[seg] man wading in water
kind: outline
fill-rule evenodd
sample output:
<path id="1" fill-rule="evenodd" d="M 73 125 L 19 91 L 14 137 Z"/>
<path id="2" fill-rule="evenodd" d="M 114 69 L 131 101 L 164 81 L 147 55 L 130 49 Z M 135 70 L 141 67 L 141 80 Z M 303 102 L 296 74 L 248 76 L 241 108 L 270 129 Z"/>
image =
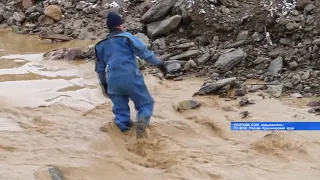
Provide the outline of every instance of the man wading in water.
<path id="1" fill-rule="evenodd" d="M 154 105 L 154 101 L 145 84 L 143 76 L 138 67 L 136 59 L 136 55 L 149 63 L 156 65 L 166 77 L 167 70 L 162 61 L 158 60 L 154 53 L 148 49 L 139 39 L 130 33 L 124 32 L 123 23 L 123 19 L 117 14 L 113 12 L 109 12 L 107 19 L 107 26 L 110 32 L 105 39 L 96 44 L 95 48 L 96 56 L 96 64 L 95 71 L 98 73 L 100 84 L 104 89 L 107 95 L 111 100 L 113 104 L 113 113 L 115 116 L 115 124 L 120 128 L 121 132 L 125 132 L 131 128 L 130 108 L 128 104 L 130 99 L 134 102 L 135 108 L 138 112 L 136 126 L 137 129 L 136 134 L 137 138 L 145 137 L 145 129 L 149 123 L 153 112 Z"/>

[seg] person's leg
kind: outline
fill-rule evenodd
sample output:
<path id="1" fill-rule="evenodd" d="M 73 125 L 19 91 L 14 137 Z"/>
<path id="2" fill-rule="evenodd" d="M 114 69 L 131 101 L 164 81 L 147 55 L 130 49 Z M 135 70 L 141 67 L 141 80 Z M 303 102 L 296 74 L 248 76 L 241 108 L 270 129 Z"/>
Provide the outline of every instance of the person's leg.
<path id="1" fill-rule="evenodd" d="M 115 116 L 115 124 L 119 127 L 122 132 L 129 130 L 131 128 L 130 113 L 130 108 L 128 104 L 129 102 L 129 97 L 124 95 L 121 95 L 109 94 L 110 99 L 112 100 L 113 106 L 113 113 Z"/>
<path id="2" fill-rule="evenodd" d="M 148 90 L 147 87 L 144 82 L 143 78 L 142 78 L 135 81 L 134 82 L 131 91 L 129 95 L 130 99 L 134 102 L 135 107 L 138 112 L 137 113 L 137 136 L 138 138 L 142 137 L 145 132 L 145 127 L 150 123 L 150 119 L 152 115 L 154 107 L 154 100 Z"/>

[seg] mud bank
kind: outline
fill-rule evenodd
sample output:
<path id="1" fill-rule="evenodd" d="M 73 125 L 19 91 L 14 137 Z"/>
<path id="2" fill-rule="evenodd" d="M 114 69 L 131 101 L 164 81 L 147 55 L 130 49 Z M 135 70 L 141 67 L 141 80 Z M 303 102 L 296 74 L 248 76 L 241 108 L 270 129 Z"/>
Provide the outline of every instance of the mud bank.
<path id="1" fill-rule="evenodd" d="M 240 107 L 238 101 L 226 101 L 215 96 L 199 97 L 193 98 L 203 105 L 199 108 L 182 112 L 176 112 L 172 105 L 177 102 L 190 99 L 193 93 L 198 90 L 204 79 L 189 76 L 182 81 L 160 80 L 157 76 L 150 75 L 149 70 L 144 71 L 147 84 L 156 101 L 155 111 L 149 131 L 150 139 L 138 143 L 135 138 L 134 129 L 126 134 L 122 134 L 113 123 L 112 106 L 110 100 L 103 97 L 98 87 L 93 62 L 77 61 L 43 61 L 41 54 L 59 47 L 86 47 L 86 43 L 73 41 L 60 44 L 49 44 L 34 37 L 19 36 L 10 34 L 0 35 L 0 87 L 1 91 L 0 112 L 0 179 L 13 180 L 51 180 L 53 175 L 57 177 L 63 176 L 68 180 L 82 180 L 121 179 L 198 179 L 245 180 L 268 179 L 299 180 L 318 180 L 320 173 L 319 155 L 320 141 L 318 132 L 230 132 L 230 121 L 318 121 L 319 117 L 309 114 L 304 106 L 310 99 L 274 99 L 262 92 L 266 98 L 258 97 L 259 92 L 251 94 L 247 97 L 256 103 L 252 105 Z M 242 119 L 241 111 L 247 111 L 251 114 L 246 118 Z M 132 119 L 136 115 L 131 101 Z"/>

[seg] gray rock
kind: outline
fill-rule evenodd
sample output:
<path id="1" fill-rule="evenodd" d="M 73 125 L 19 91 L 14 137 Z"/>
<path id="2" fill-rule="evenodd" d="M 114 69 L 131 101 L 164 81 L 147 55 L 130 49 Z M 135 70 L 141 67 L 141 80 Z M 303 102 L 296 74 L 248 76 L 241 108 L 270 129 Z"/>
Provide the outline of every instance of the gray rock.
<path id="1" fill-rule="evenodd" d="M 261 63 L 256 66 L 255 67 L 256 70 L 264 70 L 268 68 L 268 64 L 263 62 Z"/>
<path id="2" fill-rule="evenodd" d="M 206 52 L 202 57 L 198 59 L 198 63 L 200 64 L 204 64 L 210 60 L 212 56 L 211 56 L 210 52 Z"/>
<path id="3" fill-rule="evenodd" d="M 289 95 L 292 97 L 299 98 L 300 98 L 304 97 L 299 93 L 293 93 Z"/>
<path id="4" fill-rule="evenodd" d="M 291 39 L 287 38 L 281 38 L 279 42 L 282 44 L 290 46 L 292 44 Z"/>
<path id="5" fill-rule="evenodd" d="M 283 90 L 283 85 L 268 85 L 268 91 L 272 96 L 277 98 L 281 97 Z"/>
<path id="6" fill-rule="evenodd" d="M 144 25 L 143 24 L 139 22 L 134 20 L 129 20 L 131 21 L 126 22 L 128 21 L 125 22 L 125 26 L 127 30 L 128 31 L 139 32 L 143 32 Z"/>
<path id="7" fill-rule="evenodd" d="M 13 16 L 12 16 L 15 21 L 20 23 L 24 21 L 26 17 L 25 16 L 23 13 L 14 12 Z"/>
<path id="8" fill-rule="evenodd" d="M 192 60 L 189 60 L 184 66 L 183 70 L 188 70 L 193 68 L 197 68 L 197 64 Z"/>
<path id="9" fill-rule="evenodd" d="M 172 9 L 172 13 L 175 15 L 180 15 L 182 16 L 182 20 L 184 23 L 188 23 L 191 19 L 190 18 L 190 13 L 193 13 L 188 10 L 190 10 L 189 5 L 191 4 L 187 1 L 183 0 L 178 0 L 175 4 L 173 8 Z"/>
<path id="10" fill-rule="evenodd" d="M 146 23 L 151 23 L 155 21 L 157 21 L 166 17 L 175 4 L 176 2 L 176 0 L 159 0 L 142 16 L 141 21 L 141 22 Z"/>
<path id="11" fill-rule="evenodd" d="M 76 8 L 78 10 L 82 10 L 90 5 L 90 3 L 86 3 L 85 1 L 81 1 L 77 3 Z"/>
<path id="12" fill-rule="evenodd" d="M 60 49 L 56 49 L 52 51 L 48 52 L 43 55 L 45 59 L 50 60 L 76 60 L 84 58 L 84 54 L 82 50 L 78 49 L 68 48 L 62 48 Z"/>
<path id="13" fill-rule="evenodd" d="M 194 56 L 198 54 L 199 52 L 199 50 L 190 50 L 188 51 L 187 51 L 172 57 L 170 57 L 170 60 L 179 60 L 186 59 L 188 60 L 189 58 Z"/>
<path id="14" fill-rule="evenodd" d="M 173 63 L 171 64 L 170 64 L 166 66 L 168 73 L 173 73 L 179 71 L 181 69 L 181 65 L 178 63 Z"/>
<path id="15" fill-rule="evenodd" d="M 302 96 L 308 98 L 310 97 L 313 97 L 312 93 L 306 93 Z"/>
<path id="16" fill-rule="evenodd" d="M 215 63 L 213 67 L 220 71 L 220 73 L 224 73 L 230 70 L 235 66 L 245 59 L 247 56 L 247 55 L 243 50 L 239 48 L 239 49 L 221 55 L 217 61 Z"/>
<path id="17" fill-rule="evenodd" d="M 312 51 L 314 53 L 318 52 L 319 48 L 317 45 L 314 45 Z"/>
<path id="18" fill-rule="evenodd" d="M 4 20 L 7 20 L 12 17 L 13 13 L 9 11 L 4 11 L 2 14 Z"/>
<path id="19" fill-rule="evenodd" d="M 237 36 L 236 41 L 246 40 L 249 36 L 249 31 L 243 31 L 239 32 L 239 34 Z"/>
<path id="20" fill-rule="evenodd" d="M 301 78 L 302 80 L 306 80 L 310 78 L 311 77 L 312 69 L 307 70 L 304 74 L 303 74 Z"/>
<path id="21" fill-rule="evenodd" d="M 170 60 L 168 61 L 163 62 L 166 64 L 164 65 L 174 64 L 172 63 L 177 63 L 181 65 L 182 66 L 186 64 L 188 62 L 186 61 L 182 60 L 184 61 L 178 60 Z"/>
<path id="22" fill-rule="evenodd" d="M 293 85 L 294 86 L 298 85 L 300 83 L 301 79 L 300 75 L 296 74 L 292 77 L 292 81 L 291 81 Z"/>
<path id="23" fill-rule="evenodd" d="M 300 92 L 303 90 L 303 85 L 302 84 L 298 84 L 295 89 Z"/>
<path id="24" fill-rule="evenodd" d="M 178 49 L 184 49 L 182 50 L 187 49 L 188 49 L 196 45 L 195 44 L 194 42 L 189 42 L 187 43 L 180 44 L 178 45 L 173 47 L 173 48 Z"/>
<path id="25" fill-rule="evenodd" d="M 298 63 L 295 61 L 289 63 L 289 68 L 293 70 L 296 70 L 298 67 Z"/>
<path id="26" fill-rule="evenodd" d="M 305 92 L 310 92 L 311 88 L 312 87 L 306 87 L 302 90 Z"/>
<path id="27" fill-rule="evenodd" d="M 310 4 L 308 5 L 303 9 L 308 13 L 309 13 L 315 9 L 316 9 L 316 6 L 312 5 L 314 4 Z"/>
<path id="28" fill-rule="evenodd" d="M 193 94 L 193 96 L 200 95 L 212 94 L 219 93 L 219 90 L 222 88 L 231 84 L 234 84 L 236 79 L 235 77 L 231 77 L 233 78 L 221 79 L 221 80 L 210 83 L 207 84 L 200 88 L 197 92 Z"/>
<path id="29" fill-rule="evenodd" d="M 31 13 L 28 17 L 30 20 L 37 21 L 41 15 L 39 12 L 33 12 L 35 13 Z"/>
<path id="30" fill-rule="evenodd" d="M 185 101 L 180 101 L 180 102 L 173 105 L 175 110 L 178 111 L 183 111 L 192 109 L 199 108 L 201 105 L 202 104 L 195 100 L 183 100 Z"/>
<path id="31" fill-rule="evenodd" d="M 315 45 L 320 45 L 320 37 L 319 39 L 316 39 L 311 43 Z"/>
<path id="32" fill-rule="evenodd" d="M 150 37 L 154 37 L 163 35 L 177 28 L 180 22 L 182 17 L 180 15 L 176 15 L 174 16 L 169 18 L 162 21 L 154 22 L 150 24 L 148 24 L 147 28 L 147 32 L 149 36 Z"/>
<path id="33" fill-rule="evenodd" d="M 151 47 L 150 40 L 149 39 L 145 34 L 141 33 L 138 33 L 134 35 L 138 38 L 149 48 Z"/>
<path id="34" fill-rule="evenodd" d="M 290 82 L 286 82 L 284 85 L 284 87 L 291 89 L 293 88 L 293 84 Z"/>
<path id="35" fill-rule="evenodd" d="M 256 32 L 252 35 L 252 39 L 257 42 L 262 41 L 264 37 L 262 36 L 264 35 L 259 34 L 261 33 Z"/>
<path id="36" fill-rule="evenodd" d="M 272 60 L 270 58 L 262 57 L 257 57 L 257 59 L 252 63 L 256 65 L 257 64 L 264 63 L 262 62 L 267 63 L 268 63 Z"/>
<path id="37" fill-rule="evenodd" d="M 320 77 L 320 71 L 318 70 L 312 72 L 312 77 L 315 78 Z"/>
<path id="38" fill-rule="evenodd" d="M 299 24 L 294 22 L 290 22 L 286 25 L 286 29 L 289 30 L 293 30 L 298 28 L 299 26 Z"/>
<path id="39" fill-rule="evenodd" d="M 219 74 L 217 73 L 212 73 L 211 78 L 219 77 Z"/>
<path id="40" fill-rule="evenodd" d="M 312 3 L 312 1 L 310 0 L 297 0 L 296 3 L 296 9 L 301 10 L 303 10 L 307 5 Z"/>
<path id="41" fill-rule="evenodd" d="M 250 79 L 254 77 L 254 74 L 248 74 L 247 73 L 246 78 Z"/>
<path id="42" fill-rule="evenodd" d="M 277 75 L 281 70 L 283 66 L 283 59 L 281 56 L 275 59 L 276 60 L 271 61 L 268 68 L 268 72 L 269 72 L 273 75 Z"/>
<path id="43" fill-rule="evenodd" d="M 238 87 L 235 91 L 235 96 L 245 96 L 246 92 L 246 89 L 244 85 L 243 87 L 239 88 Z"/>

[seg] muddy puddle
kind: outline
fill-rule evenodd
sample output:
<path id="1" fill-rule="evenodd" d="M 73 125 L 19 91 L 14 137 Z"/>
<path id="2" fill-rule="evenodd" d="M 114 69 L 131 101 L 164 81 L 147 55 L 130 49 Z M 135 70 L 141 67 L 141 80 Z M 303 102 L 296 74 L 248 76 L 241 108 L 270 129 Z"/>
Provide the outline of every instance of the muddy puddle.
<path id="1" fill-rule="evenodd" d="M 135 128 L 123 135 L 113 123 L 112 106 L 110 100 L 104 97 L 98 87 L 93 62 L 44 61 L 41 54 L 59 47 L 74 47 L 85 48 L 93 42 L 74 41 L 54 45 L 47 41 L 41 41 L 37 37 L 17 35 L 10 32 L 0 32 L 0 144 L 0 180 L 50 180 L 62 176 L 67 180 L 142 179 L 191 179 L 218 180 L 267 180 L 271 179 L 292 180 L 318 180 L 320 176 L 320 132 L 258 132 L 254 131 L 236 132 L 230 130 L 230 122 L 235 121 L 319 121 L 319 117 L 308 113 L 304 105 L 310 99 L 285 98 L 281 99 L 263 98 L 256 93 L 251 93 L 248 97 L 256 103 L 240 108 L 237 100 L 225 101 L 214 96 L 196 97 L 203 104 L 200 108 L 183 112 L 176 112 L 173 107 L 174 103 L 191 98 L 192 94 L 201 86 L 203 79 L 189 77 L 182 81 L 166 81 L 150 75 L 145 75 L 145 80 L 156 102 L 155 112 L 149 130 L 150 138 L 138 143 L 135 138 Z M 243 120 L 239 112 L 248 111 L 250 115 Z M 130 102 L 132 118 L 136 117 L 133 104 Z"/>

